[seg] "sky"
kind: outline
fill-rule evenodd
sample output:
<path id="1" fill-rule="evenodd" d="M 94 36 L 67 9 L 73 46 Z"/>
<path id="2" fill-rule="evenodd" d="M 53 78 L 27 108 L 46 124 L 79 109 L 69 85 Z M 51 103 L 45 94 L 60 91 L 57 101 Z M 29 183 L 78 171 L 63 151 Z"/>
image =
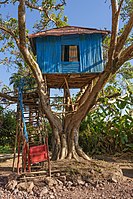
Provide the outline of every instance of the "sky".
<path id="1" fill-rule="evenodd" d="M 111 30 L 111 10 L 110 1 L 112 0 L 67 0 L 67 4 L 66 4 L 64 13 L 68 18 L 68 24 L 72 26 L 77 26 L 91 28 L 104 29 Z M 5 66 L 1 65 L 0 66 L 0 89 L 4 84 L 8 86 L 9 86 L 9 79 L 11 75 L 11 74 L 15 72 L 15 69 L 13 68 L 10 69 Z M 33 28 L 32 28 L 34 23 L 39 17 L 39 16 L 38 12 L 30 13 L 28 10 L 26 18 L 27 24 L 27 29 L 29 29 L 29 34 L 33 33 Z M 17 17 L 17 8 L 14 6 L 9 5 L 9 6 L 1 8 L 0 9 L 0 14 L 15 17 Z M 0 59 L 4 57 L 3 56 L 0 52 Z"/>
<path id="2" fill-rule="evenodd" d="M 110 0 L 67 0 L 67 4 L 65 7 L 65 14 L 68 18 L 68 24 L 73 26 L 77 26 L 90 28 L 105 29 L 111 30 L 111 13 Z M 1 85 L 5 84 L 9 86 L 9 78 L 12 73 L 16 71 L 13 68 L 9 70 L 4 66 L 0 65 L 0 82 L 2 81 Z M 26 19 L 27 23 L 27 28 L 29 29 L 29 33 L 33 32 L 32 26 L 34 21 L 40 16 L 36 13 L 32 14 L 34 13 L 29 13 L 28 11 Z M 13 17 L 17 17 L 17 10 L 15 6 L 8 6 L 3 9 L 0 8 L 0 13 L 3 15 L 8 15 Z M 3 55 L 0 54 L 0 60 Z"/>

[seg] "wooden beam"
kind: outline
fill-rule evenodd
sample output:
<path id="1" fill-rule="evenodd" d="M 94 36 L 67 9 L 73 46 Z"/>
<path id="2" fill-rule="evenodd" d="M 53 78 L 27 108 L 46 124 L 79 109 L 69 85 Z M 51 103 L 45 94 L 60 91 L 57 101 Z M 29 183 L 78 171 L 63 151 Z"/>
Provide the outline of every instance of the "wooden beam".
<path id="1" fill-rule="evenodd" d="M 70 105 L 72 109 L 73 112 L 74 110 L 73 102 L 72 101 L 70 92 L 68 83 L 66 78 L 64 77 L 66 85 L 66 93 L 68 96 L 66 96 L 66 99 L 68 97 L 69 101 L 70 101 Z M 69 102 L 68 103 L 68 108 L 69 106 Z M 65 92 L 65 87 L 64 90 Z"/>

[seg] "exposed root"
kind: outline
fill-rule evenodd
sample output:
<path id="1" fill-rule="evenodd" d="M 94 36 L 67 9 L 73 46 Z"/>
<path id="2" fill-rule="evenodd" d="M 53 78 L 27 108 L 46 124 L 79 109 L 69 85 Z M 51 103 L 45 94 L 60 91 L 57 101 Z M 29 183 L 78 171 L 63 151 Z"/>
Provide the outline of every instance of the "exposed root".
<path id="1" fill-rule="evenodd" d="M 68 160 L 72 159 L 72 153 L 69 153 L 66 158 L 66 159 L 70 159 Z"/>
<path id="2" fill-rule="evenodd" d="M 84 153 L 80 146 L 76 146 L 76 151 L 79 156 L 84 159 L 90 161 L 92 159 Z"/>
<path id="3" fill-rule="evenodd" d="M 80 158 L 75 150 L 73 152 L 73 158 L 77 161 L 79 162 L 80 160 Z"/>
<path id="4" fill-rule="evenodd" d="M 60 159 L 59 154 L 60 150 L 60 146 L 53 148 L 56 150 L 52 151 L 52 158 L 50 159 L 55 160 L 59 160 Z"/>
<path id="5" fill-rule="evenodd" d="M 66 150 L 65 146 L 64 148 L 62 148 L 61 152 L 60 159 L 65 159 L 67 150 Z"/>

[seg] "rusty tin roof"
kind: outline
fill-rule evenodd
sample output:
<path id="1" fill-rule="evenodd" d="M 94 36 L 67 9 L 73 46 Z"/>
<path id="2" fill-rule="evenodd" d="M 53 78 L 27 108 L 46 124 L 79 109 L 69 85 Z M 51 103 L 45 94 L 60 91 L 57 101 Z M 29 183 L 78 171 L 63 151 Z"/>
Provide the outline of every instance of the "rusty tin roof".
<path id="1" fill-rule="evenodd" d="M 110 33 L 110 31 L 106 30 L 101 30 L 90 28 L 81 27 L 71 26 L 64 26 L 66 27 L 56 28 L 52 29 L 41 32 L 36 33 L 32 34 L 31 33 L 28 37 L 31 39 L 37 37 L 53 36 L 61 36 L 66 35 L 81 34 L 93 34 L 97 33 L 101 34 L 106 35 Z"/>

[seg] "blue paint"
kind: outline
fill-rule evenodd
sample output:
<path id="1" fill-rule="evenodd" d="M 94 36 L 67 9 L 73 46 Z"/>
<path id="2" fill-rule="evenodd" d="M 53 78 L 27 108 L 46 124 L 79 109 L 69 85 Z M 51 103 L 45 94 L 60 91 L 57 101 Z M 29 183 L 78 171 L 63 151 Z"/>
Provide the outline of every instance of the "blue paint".
<path id="1" fill-rule="evenodd" d="M 22 117 L 23 126 L 23 130 L 24 136 L 26 140 L 27 143 L 28 141 L 28 135 L 27 131 L 26 124 L 24 116 L 24 112 L 23 101 L 23 93 L 22 95 L 23 91 L 24 83 L 24 79 L 21 79 L 19 84 L 18 91 L 18 97 L 20 109 Z"/>
<path id="2" fill-rule="evenodd" d="M 61 69 L 62 73 L 66 74 L 66 72 L 67 74 L 69 70 L 69 73 L 79 73 L 80 71 L 80 66 L 79 62 L 62 62 L 61 65 Z"/>
<path id="3" fill-rule="evenodd" d="M 49 36 L 51 37 L 37 38 L 36 41 L 37 57 L 37 61 L 43 73 L 60 73 L 60 62 L 61 46 L 59 45 L 60 43 L 60 39 L 61 38 L 55 37 Z"/>
<path id="4" fill-rule="evenodd" d="M 104 68 L 103 67 L 102 50 L 102 35 L 100 34 L 91 34 L 89 35 L 80 35 L 80 64 L 81 72 L 94 72 L 94 73 L 98 72 L 102 72 Z"/>
<path id="5" fill-rule="evenodd" d="M 105 69 L 103 68 L 102 49 L 102 34 L 88 34 L 80 35 L 76 34 L 78 35 L 71 35 L 58 37 L 54 36 L 41 37 L 37 37 L 35 41 L 36 45 L 37 61 L 43 73 L 66 73 L 64 74 L 71 73 L 94 73 L 101 72 Z M 78 62 L 62 62 L 61 59 L 61 46 L 64 45 L 78 45 L 79 47 L 80 57 L 80 61 Z"/>

